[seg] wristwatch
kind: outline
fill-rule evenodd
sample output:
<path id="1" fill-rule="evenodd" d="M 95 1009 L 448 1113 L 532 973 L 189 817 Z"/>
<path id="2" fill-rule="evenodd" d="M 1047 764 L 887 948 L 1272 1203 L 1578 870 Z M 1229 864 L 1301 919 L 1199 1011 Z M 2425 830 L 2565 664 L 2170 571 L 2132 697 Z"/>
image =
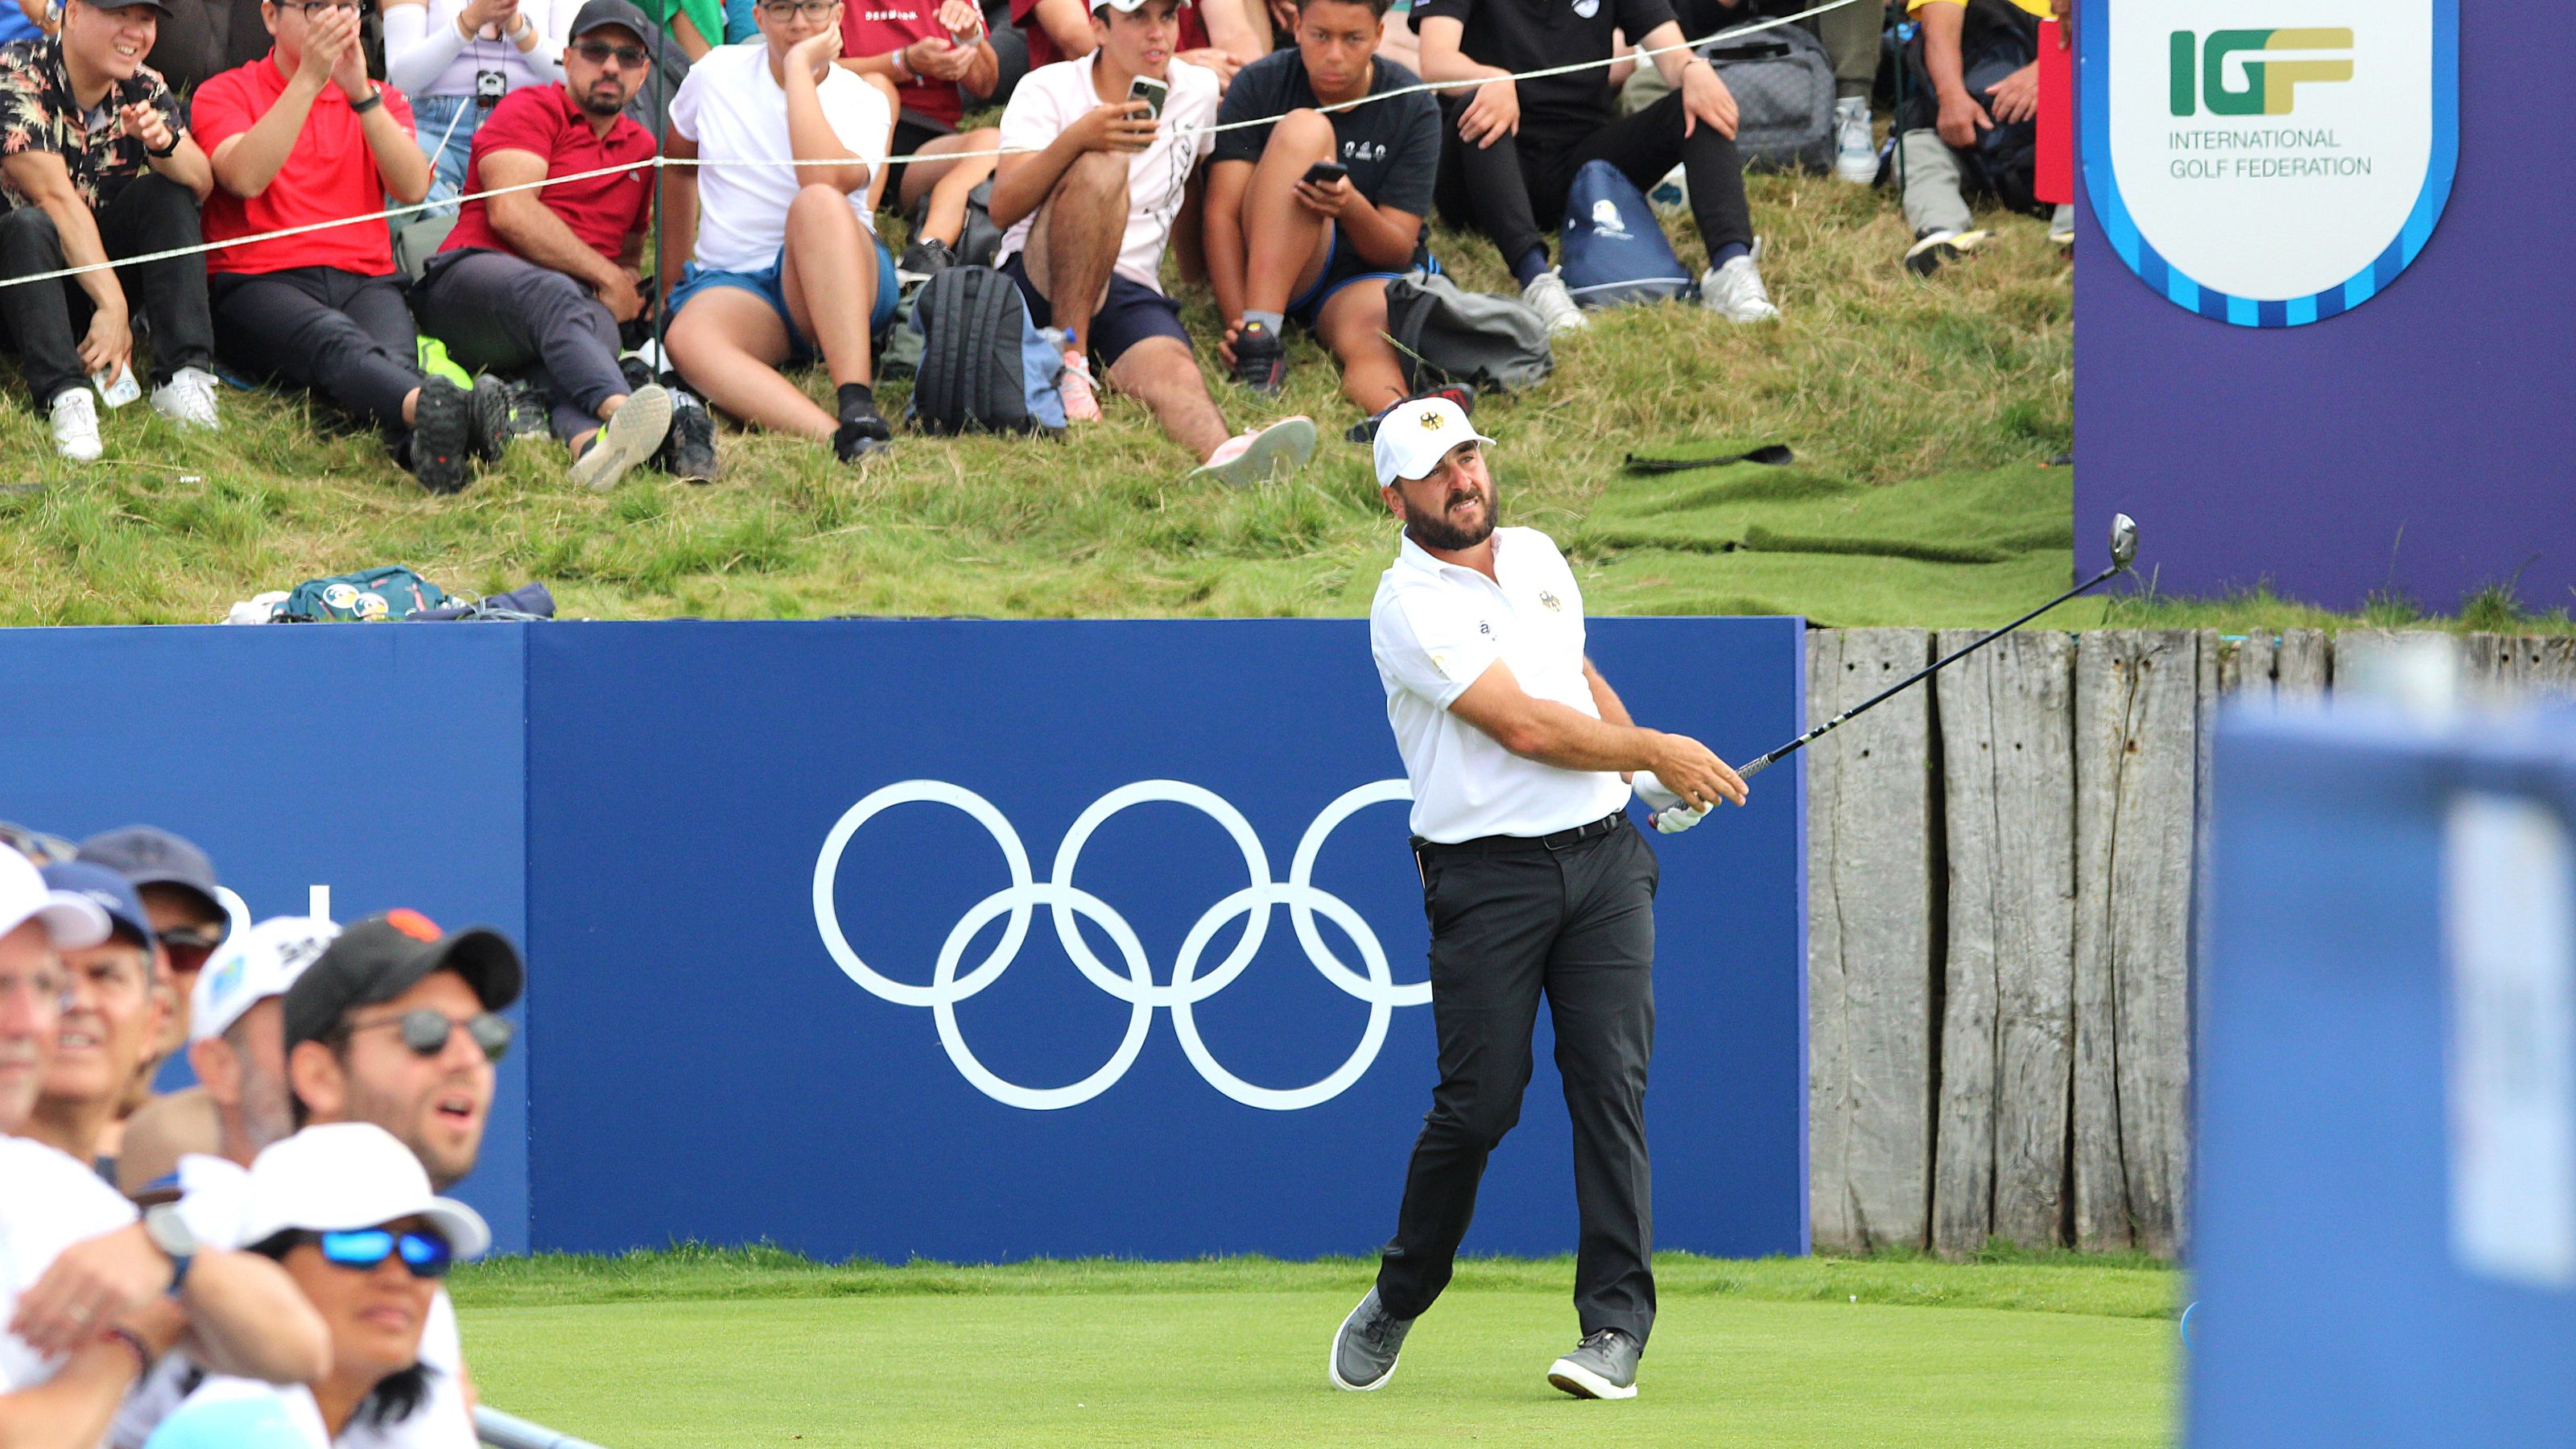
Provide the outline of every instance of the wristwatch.
<path id="1" fill-rule="evenodd" d="M 169 1291 L 173 1296 L 180 1292 L 198 1249 L 197 1239 L 175 1204 L 163 1203 L 148 1209 L 143 1216 L 143 1226 L 149 1240 L 170 1259 L 174 1271 Z"/>
<path id="2" fill-rule="evenodd" d="M 362 115 L 374 109 L 383 103 L 384 94 L 383 87 L 371 85 L 370 93 L 365 99 L 349 103 L 352 114 Z"/>
<path id="3" fill-rule="evenodd" d="M 159 149 L 154 149 L 147 144 L 144 148 L 147 156 L 157 159 L 166 159 L 174 154 L 185 134 L 183 130 L 172 128 L 169 146 Z"/>

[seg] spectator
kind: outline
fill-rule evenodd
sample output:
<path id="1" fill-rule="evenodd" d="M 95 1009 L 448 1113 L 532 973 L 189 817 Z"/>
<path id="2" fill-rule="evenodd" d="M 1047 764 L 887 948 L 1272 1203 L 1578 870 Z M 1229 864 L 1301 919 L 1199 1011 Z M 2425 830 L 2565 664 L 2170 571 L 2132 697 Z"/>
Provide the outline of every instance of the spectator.
<path id="1" fill-rule="evenodd" d="M 1194 473 L 1241 485 L 1264 481 L 1303 465 L 1313 450 L 1314 424 L 1301 416 L 1231 438 L 1201 376 L 1176 303 L 1159 289 L 1160 261 L 1208 147 L 1207 128 L 1217 105 L 1217 78 L 1205 68 L 1174 58 L 1177 0 L 1103 0 L 1090 19 L 1097 46 L 1081 59 L 1038 68 L 1025 78 L 1000 123 L 1005 145 L 1029 150 L 1003 156 L 992 198 L 993 220 L 1004 227 L 1004 269 L 1020 286 L 1034 316 L 1062 330 L 1066 345 L 1061 387 L 1069 420 L 1096 421 L 1101 417 L 1088 356 L 1098 356 L 1120 388 L 1147 403 L 1165 432 L 1204 461 Z M 1129 91 L 1139 77 L 1163 84 L 1167 93 L 1159 122 Z"/>
<path id="2" fill-rule="evenodd" d="M 638 280 L 653 195 L 653 136 L 621 112 L 650 67 L 651 22 L 627 0 L 590 0 L 577 15 L 564 62 L 570 82 L 516 91 L 496 107 L 474 144 L 476 189 L 491 190 L 634 163 L 637 169 L 466 202 L 456 225 L 412 292 L 424 329 L 444 341 L 460 365 L 497 371 L 536 366 L 548 393 L 554 435 L 572 450 L 574 481 L 601 490 L 664 448 L 673 428 L 672 398 L 659 384 L 631 385 L 619 363 L 619 326 L 646 311 Z M 703 410 L 692 404 L 693 426 L 681 472 L 702 479 L 715 475 L 711 429 Z"/>
<path id="3" fill-rule="evenodd" d="M 1475 226 L 1494 242 L 1528 301 L 1556 332 L 1586 325 L 1557 271 L 1548 266 L 1545 233 L 1558 227 L 1575 174 L 1589 160 L 1608 159 L 1642 189 L 1653 187 L 1678 161 L 1686 170 L 1691 207 L 1710 261 L 1699 288 L 1702 304 L 1737 323 L 1777 318 L 1753 256 L 1754 239 L 1734 134 L 1736 102 L 1706 60 L 1674 49 L 1653 58 L 1673 92 L 1638 115 L 1614 119 L 1601 73 L 1589 70 L 1516 80 L 1515 74 L 1584 61 L 1609 61 L 1620 32 L 1653 49 L 1679 45 L 1683 35 L 1664 0 L 1612 0 L 1566 14 L 1503 0 L 1422 0 L 1412 14 L 1427 77 L 1436 81 L 1485 80 L 1471 92 L 1442 98 L 1450 138 L 1440 185 L 1440 208 L 1455 221 Z"/>
<path id="4" fill-rule="evenodd" d="M 661 33 L 652 40 L 656 66 L 628 108 L 628 114 L 658 137 L 667 130 L 671 106 L 695 63 L 723 44 L 738 43 L 730 39 L 720 41 L 715 37 L 732 35 L 731 5 L 717 0 L 650 0 L 649 13 L 662 25 Z M 749 6 L 757 29 L 757 1 Z"/>
<path id="5" fill-rule="evenodd" d="M 508 435 L 507 404 L 498 388 L 464 389 L 419 369 L 417 336 L 393 262 L 388 230 L 373 218 L 387 194 L 406 204 L 424 198 L 431 166 L 414 142 L 411 112 L 400 91 L 368 80 L 359 43 L 357 7 L 349 0 L 265 0 L 262 16 L 276 42 L 269 56 L 210 79 L 192 101 L 196 129 L 209 148 L 219 189 L 204 210 L 205 237 L 223 246 L 207 255 L 218 355 L 243 374 L 319 390 L 341 409 L 376 426 L 426 489 L 443 495 L 463 488 L 474 460 L 496 458 Z M 269 231 L 355 217 L 353 224 L 265 240 L 243 240 Z"/>
<path id="6" fill-rule="evenodd" d="M 865 8 L 843 6 L 841 66 L 863 76 L 880 76 L 894 86 L 898 104 L 890 145 L 892 155 L 943 156 L 966 151 L 954 160 L 921 160 L 881 168 L 871 180 L 872 206 L 889 204 L 914 221 L 900 268 L 926 275 L 953 264 L 965 227 L 969 194 L 993 174 L 1000 132 L 990 127 L 958 135 L 967 96 L 981 102 L 991 97 L 999 77 L 999 57 L 983 32 L 983 17 L 968 0 L 871 0 Z"/>
<path id="7" fill-rule="evenodd" d="M 249 1253 L 277 1262 L 329 1328 L 329 1370 L 290 1387 L 220 1376 L 202 1382 L 147 1440 L 154 1449 L 284 1449 L 359 1443 L 362 1436 L 465 1449 L 476 1440 L 424 1433 L 443 1372 L 425 1360 L 426 1336 L 440 1296 L 438 1284 L 455 1260 L 477 1256 L 490 1245 L 489 1229 L 472 1207 L 434 1194 L 420 1163 L 389 1134 L 367 1123 L 313 1126 L 263 1151 L 248 1172 L 238 1235 Z"/>
<path id="8" fill-rule="evenodd" d="M 665 177 L 666 216 L 660 263 L 670 356 L 689 385 L 739 418 L 773 429 L 829 440 L 840 460 L 854 463 L 892 444 L 872 391 L 871 333 L 891 320 L 896 290 L 892 257 L 876 234 L 866 198 L 870 174 L 886 155 L 894 108 L 890 88 L 839 68 L 842 6 L 835 0 L 763 0 L 759 22 L 764 44 L 724 48 L 693 68 L 672 105 L 667 156 L 718 164 L 675 168 Z M 837 391 L 835 413 L 825 413 L 779 367 L 810 362 L 819 351 Z M 724 164 L 795 160 L 799 165 Z"/>
<path id="9" fill-rule="evenodd" d="M 467 190 L 473 140 L 502 97 L 525 88 L 564 80 L 560 22 L 555 17 L 556 0 L 385 0 L 385 81 L 409 98 L 423 146 L 435 169 L 428 199 L 447 203 Z"/>
<path id="10" fill-rule="evenodd" d="M 2051 16 L 2050 0 L 2003 0 L 1971 7 L 1959 0 L 1908 0 L 1921 29 L 1908 54 L 1920 78 L 1902 123 L 1899 164 L 1904 215 L 1915 237 L 1903 259 L 1908 272 L 1927 278 L 1991 238 L 1991 232 L 1976 228 L 1966 196 L 1971 187 L 2016 209 L 2047 213 L 2030 195 L 2038 105 L 2038 22 Z M 2072 207 L 2060 205 L 2051 226 L 2051 234 L 2072 234 Z"/>
<path id="11" fill-rule="evenodd" d="M 1294 45 L 1245 67 L 1218 110 L 1219 125 L 1279 116 L 1278 123 L 1216 133 L 1207 209 L 1209 269 L 1221 317 L 1228 320 L 1224 350 L 1236 378 L 1260 393 L 1278 393 L 1288 372 L 1282 325 L 1290 319 L 1314 333 L 1342 364 L 1344 394 L 1371 416 L 1406 396 L 1400 361 L 1386 334 L 1385 282 L 1427 256 L 1424 239 L 1440 161 L 1442 118 L 1430 93 L 1418 92 L 1325 115 L 1316 109 L 1419 84 L 1415 74 L 1375 55 L 1385 0 L 1301 0 Z M 1330 162 L 1346 167 L 1347 176 L 1321 185 L 1305 180 L 1311 166 Z"/>
<path id="12" fill-rule="evenodd" d="M 189 1005 L 199 973 L 229 930 L 229 914 L 216 893 L 221 889 L 210 857 L 187 839 L 150 825 L 135 825 L 93 835 L 79 844 L 79 858 L 117 871 L 138 894 L 161 952 L 173 1002 L 155 1057 L 165 1057 L 182 1049 L 189 1039 Z"/>
<path id="13" fill-rule="evenodd" d="M 200 204 L 213 184 L 206 156 L 183 128 L 176 100 L 158 75 L 142 63 L 165 9 L 163 0 L 108 6 L 67 0 L 60 34 L 0 48 L 0 190 L 11 208 L 0 222 L 0 272 L 12 277 L 115 260 L 125 264 L 60 281 L 0 289 L 0 318 L 20 352 L 36 407 L 49 413 L 55 447 L 66 458 L 90 462 L 102 456 L 96 403 L 83 374 L 115 373 L 131 364 L 134 320 L 125 284 L 133 284 L 152 340 L 152 407 L 182 428 L 218 427 L 211 330 L 204 274 L 194 256 L 128 263 L 126 259 L 197 244 Z"/>
<path id="14" fill-rule="evenodd" d="M 155 988 L 161 977 L 156 944 L 138 899 L 123 877 L 101 865 L 77 860 L 42 868 L 48 889 L 85 896 L 104 909 L 112 927 L 108 940 L 60 953 L 67 984 L 55 1049 L 25 1134 L 97 1169 L 104 1181 L 116 1181 L 114 1160 L 121 1137 L 123 1105 L 128 1084 L 151 1068 L 166 1010 Z"/>
<path id="15" fill-rule="evenodd" d="M 1420 74 L 1420 47 L 1411 25 L 1412 0 L 1392 0 L 1382 18 L 1378 56 Z"/>
<path id="16" fill-rule="evenodd" d="M 1255 0 L 1185 0 L 1178 17 L 1177 59 L 1214 71 L 1221 92 L 1240 68 L 1272 50 L 1271 38 L 1252 18 Z M 1025 38 L 1031 68 L 1087 57 L 1098 44 L 1084 0 L 1012 0 L 1011 16 Z"/>
<path id="17" fill-rule="evenodd" d="M 1836 177 L 1861 186 L 1873 184 L 1879 171 L 1879 156 L 1869 103 L 1881 60 L 1888 0 L 1854 0 L 1801 23 L 1821 41 L 1835 74 Z M 1675 0 L 1674 8 L 1688 40 L 1695 42 L 1758 19 L 1789 17 L 1813 7 L 1803 0 Z M 1645 110 L 1669 90 L 1657 70 L 1640 66 L 1621 90 L 1620 107 L 1624 114 Z"/>

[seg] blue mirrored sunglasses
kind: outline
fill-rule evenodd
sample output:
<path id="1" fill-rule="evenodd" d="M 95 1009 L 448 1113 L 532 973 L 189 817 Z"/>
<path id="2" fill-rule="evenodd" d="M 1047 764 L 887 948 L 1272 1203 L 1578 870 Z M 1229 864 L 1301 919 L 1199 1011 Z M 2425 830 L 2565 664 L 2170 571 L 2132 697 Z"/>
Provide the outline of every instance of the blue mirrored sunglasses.
<path id="1" fill-rule="evenodd" d="M 326 1260 L 338 1266 L 361 1270 L 374 1269 L 396 1251 L 414 1278 L 437 1278 L 446 1275 L 453 1261 L 453 1250 L 445 1238 L 433 1232 L 409 1231 L 398 1233 L 383 1229 L 316 1233 L 314 1237 Z"/>

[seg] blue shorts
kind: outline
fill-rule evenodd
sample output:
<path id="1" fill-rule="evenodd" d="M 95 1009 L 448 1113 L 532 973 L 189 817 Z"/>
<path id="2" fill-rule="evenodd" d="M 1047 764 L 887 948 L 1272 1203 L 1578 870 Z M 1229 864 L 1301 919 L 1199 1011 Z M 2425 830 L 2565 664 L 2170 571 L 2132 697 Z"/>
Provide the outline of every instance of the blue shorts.
<path id="1" fill-rule="evenodd" d="M 703 270 L 695 261 L 687 263 L 669 300 L 668 315 L 675 320 L 691 300 L 707 290 L 729 287 L 751 292 L 765 300 L 784 325 L 790 343 L 790 363 L 810 362 L 817 354 L 813 344 L 797 329 L 783 292 L 784 246 L 769 266 L 756 272 Z M 899 290 L 894 261 L 883 240 L 872 237 L 877 259 L 878 278 L 870 322 L 871 336 L 882 335 L 893 317 Z"/>
<path id="2" fill-rule="evenodd" d="M 1180 304 L 1162 293 L 1113 272 L 1103 301 L 1093 317 L 1091 336 L 1083 341 L 1105 369 L 1136 344 L 1151 337 L 1170 337 L 1189 347 L 1190 339 L 1180 320 Z M 1020 287 L 1033 320 L 1043 326 L 1052 313 L 1051 305 L 1028 277 L 1022 254 L 1014 254 L 1001 269 Z"/>
<path id="3" fill-rule="evenodd" d="M 1334 226 L 1326 265 L 1313 285 L 1288 303 L 1283 315 L 1312 332 L 1323 308 L 1340 291 L 1355 283 L 1373 280 L 1390 280 L 1405 273 L 1375 268 L 1363 260 L 1346 242 L 1338 226 Z M 1421 265 L 1433 275 L 1441 272 L 1437 260 L 1425 253 Z"/>

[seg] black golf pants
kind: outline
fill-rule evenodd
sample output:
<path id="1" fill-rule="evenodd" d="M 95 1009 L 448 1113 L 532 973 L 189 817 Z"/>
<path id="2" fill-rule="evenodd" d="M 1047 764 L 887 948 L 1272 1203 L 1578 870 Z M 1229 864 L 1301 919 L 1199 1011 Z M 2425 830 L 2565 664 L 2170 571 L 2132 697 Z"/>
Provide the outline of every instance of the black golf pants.
<path id="1" fill-rule="evenodd" d="M 210 283 L 219 353 L 229 367 L 255 378 L 278 380 L 321 392 L 345 411 L 373 424 L 396 443 L 409 437 L 402 406 L 406 396 L 421 385 L 415 325 L 398 276 L 369 276 L 322 265 L 263 273 L 216 273 Z"/>
<path id="2" fill-rule="evenodd" d="M 1580 1226 L 1574 1299 L 1583 1333 L 1613 1327 L 1645 1340 L 1654 1319 L 1650 1172 L 1642 1109 L 1653 1033 L 1653 903 L 1659 869 L 1649 846 L 1623 815 L 1611 832 L 1552 851 L 1535 840 L 1495 837 L 1454 846 L 1418 845 L 1431 931 L 1430 967 L 1440 1080 L 1410 1161 L 1395 1239 L 1384 1248 L 1377 1288 L 1387 1311 L 1408 1319 L 1426 1310 L 1449 1281 L 1490 1152 L 1516 1123 L 1533 1066 L 1532 1036 L 1542 995 L 1552 1015 L 1557 1063 L 1573 1128 L 1573 1167 Z"/>
<path id="3" fill-rule="evenodd" d="M 1754 240 L 1739 151 L 1734 141 L 1701 124 L 1685 139 L 1682 97 L 1675 91 L 1636 115 L 1612 120 L 1586 135 L 1533 137 L 1528 131 L 1481 148 L 1458 137 L 1458 122 L 1473 92 L 1443 96 L 1444 142 L 1437 194 L 1441 213 L 1454 224 L 1482 230 L 1512 267 L 1562 224 L 1566 199 L 1578 170 L 1592 159 L 1608 160 L 1642 191 L 1651 190 L 1676 163 L 1684 165 L 1692 211 L 1709 255 L 1730 243 L 1750 248 Z"/>
<path id="4" fill-rule="evenodd" d="M 203 258 L 184 256 L 155 262 L 122 264 L 114 270 L 128 303 L 130 316 L 151 337 L 149 383 L 165 383 L 181 367 L 213 368 L 213 344 Z M 77 278 L 0 289 L 0 318 L 22 360 L 26 380 L 39 412 L 49 407 L 56 395 L 82 383 L 86 374 L 76 346 L 92 322 L 95 306 Z M 93 215 L 106 256 L 112 261 L 197 244 L 201 239 L 198 202 L 191 191 L 154 173 L 127 180 Z M 17 277 L 66 266 L 58 228 L 47 214 L 30 202 L 0 217 L 0 276 Z"/>
<path id="5" fill-rule="evenodd" d="M 554 437 L 565 442 L 600 426 L 599 405 L 631 390 L 619 367 L 619 328 L 608 310 L 585 285 L 569 275 L 502 251 L 466 249 L 436 256 L 411 295 L 423 331 L 443 341 L 455 362 L 470 371 L 512 373 L 537 363 L 543 375 Z"/>

